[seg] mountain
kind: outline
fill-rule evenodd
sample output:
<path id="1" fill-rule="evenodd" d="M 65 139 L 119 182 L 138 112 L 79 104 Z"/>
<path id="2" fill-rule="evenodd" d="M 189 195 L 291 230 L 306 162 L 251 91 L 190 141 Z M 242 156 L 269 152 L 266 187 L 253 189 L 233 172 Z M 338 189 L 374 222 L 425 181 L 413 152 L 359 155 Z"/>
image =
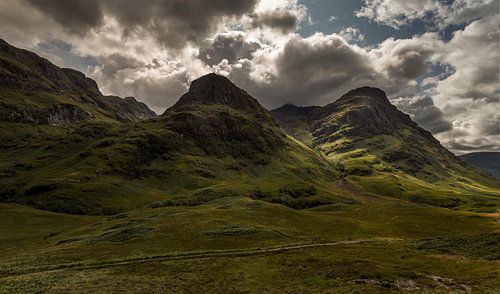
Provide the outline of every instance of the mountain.
<path id="1" fill-rule="evenodd" d="M 487 187 L 499 187 L 495 180 L 474 170 L 465 164 L 445 148 L 427 131 L 418 126 L 408 115 L 403 113 L 390 103 L 385 93 L 380 88 L 364 87 L 349 92 L 334 102 L 323 107 L 314 109 L 304 116 L 283 115 L 283 108 L 272 111 L 273 115 L 283 128 L 316 151 L 342 171 L 345 177 L 354 181 L 370 192 L 408 199 L 417 202 L 447 206 L 457 206 L 467 202 L 466 198 L 473 195 L 472 191 L 498 191 Z M 287 113 L 301 112 L 299 109 Z"/>
<path id="2" fill-rule="evenodd" d="M 113 214 L 134 208 L 148 206 L 198 206 L 215 199 L 245 195 L 294 208 L 300 209 L 334 203 L 352 202 L 337 189 L 334 182 L 339 176 L 332 166 L 308 147 L 285 134 L 268 111 L 247 93 L 222 76 L 210 74 L 192 82 L 190 89 L 177 103 L 160 116 L 148 119 L 139 112 L 130 120 L 120 116 L 131 112 L 135 99 L 97 96 L 97 88 L 91 88 L 84 96 L 99 103 L 103 98 L 113 102 L 113 112 L 84 103 L 78 104 L 103 115 L 98 119 L 69 120 L 62 124 L 23 124 L 0 121 L 0 134 L 3 138 L 0 147 L 0 202 L 14 202 L 54 211 L 79 214 Z M 44 88 L 44 84 L 38 85 L 45 76 L 32 79 L 32 88 Z M 38 103 L 41 96 L 32 96 L 33 103 Z M 54 91 L 49 87 L 43 91 Z"/>
<path id="3" fill-rule="evenodd" d="M 209 74 L 192 82 L 189 91 L 180 98 L 177 103 L 167 110 L 161 117 L 164 124 L 184 137 L 193 139 L 210 155 L 224 156 L 229 155 L 251 157 L 262 155 L 272 155 L 284 147 L 286 143 L 286 137 L 269 112 L 260 105 L 257 100 L 241 89 L 236 86 L 225 77 L 214 74 Z"/>
<path id="4" fill-rule="evenodd" d="M 0 38 L 0 120 L 10 122 L 56 125 L 88 120 L 119 121 L 123 122 L 141 120 L 156 116 L 144 103 L 137 102 L 134 98 L 130 97 L 125 99 L 113 96 L 103 96 L 95 82 L 79 72 L 71 69 L 60 68 L 34 53 L 13 47 Z"/>
<path id="5" fill-rule="evenodd" d="M 500 179 L 500 152 L 474 152 L 476 153 L 471 153 L 459 156 L 460 159 L 466 163 L 478 169 L 499 179 Z"/>
<path id="6" fill-rule="evenodd" d="M 493 195 L 498 191 L 497 182 L 469 167 L 440 145 L 438 141 L 390 103 L 382 90 L 366 87 L 351 91 L 325 107 L 301 107 L 287 105 L 270 113 L 254 98 L 223 76 L 209 74 L 192 82 L 188 92 L 160 116 L 156 116 L 144 105 L 131 98 L 103 96 L 94 81 L 75 71 L 60 68 L 30 52 L 18 49 L 2 42 L 0 46 L 0 181 L 0 202 L 15 202 L 49 210 L 81 214 L 111 214 L 149 205 L 159 206 L 200 205 L 220 198 L 244 196 L 297 209 L 302 209 L 335 204 L 352 205 L 359 202 L 362 194 L 395 197 L 419 203 L 448 207 L 472 206 L 478 200 L 478 195 Z"/>

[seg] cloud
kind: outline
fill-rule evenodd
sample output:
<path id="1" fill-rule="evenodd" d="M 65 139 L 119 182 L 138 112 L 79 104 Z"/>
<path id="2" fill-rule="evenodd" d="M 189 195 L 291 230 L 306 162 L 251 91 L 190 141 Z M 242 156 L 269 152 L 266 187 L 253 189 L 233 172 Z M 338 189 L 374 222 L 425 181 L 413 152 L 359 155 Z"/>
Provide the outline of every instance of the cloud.
<path id="1" fill-rule="evenodd" d="M 460 24 L 469 22 L 482 17 L 498 13 L 499 9 L 499 2 L 496 0 L 455 0 L 450 3 L 445 1 L 427 0 L 365 0 L 363 7 L 356 12 L 357 17 L 364 17 L 378 23 L 397 28 L 408 25 L 418 20 L 427 22 L 439 28 L 442 28 L 452 24 Z"/>
<path id="2" fill-rule="evenodd" d="M 411 116 L 414 121 L 427 130 L 435 134 L 438 134 L 444 132 L 449 131 L 453 129 L 452 123 L 444 119 L 444 115 L 442 111 L 434 105 L 434 103 L 431 97 L 426 96 L 424 97 L 412 97 L 400 98 L 393 102 L 399 109 L 407 113 Z"/>
<path id="3" fill-rule="evenodd" d="M 288 11 L 272 11 L 254 15 L 252 23 L 253 27 L 263 28 L 261 27 L 266 26 L 270 28 L 279 30 L 284 33 L 288 33 L 296 31 L 300 21 L 299 17 L 295 14 Z"/>
<path id="4" fill-rule="evenodd" d="M 190 81 L 190 77 L 185 66 L 175 61 L 171 61 L 154 59 L 148 63 L 144 63 L 131 57 L 116 55 L 112 55 L 100 60 L 101 65 L 93 68 L 89 75 L 97 81 L 103 93 L 116 95 L 124 97 L 129 96 L 137 97 L 138 100 L 146 102 L 154 110 L 159 114 L 167 107 L 173 104 L 187 89 Z"/>
<path id="5" fill-rule="evenodd" d="M 365 37 L 358 28 L 350 27 L 345 27 L 347 28 L 343 28 L 339 33 L 339 35 L 343 37 L 345 40 L 350 41 L 357 41 L 361 42 L 365 40 Z"/>
<path id="6" fill-rule="evenodd" d="M 237 17 L 252 12 L 258 0 L 242 0 L 238 1 L 226 0 L 150 0 L 146 1 L 96 0 L 69 0 L 65 1 L 51 0 L 27 0 L 31 5 L 56 21 L 64 28 L 71 33 L 83 35 L 94 29 L 98 29 L 103 25 L 105 16 L 116 19 L 123 30 L 123 34 L 137 37 L 142 34 L 149 34 L 155 37 L 160 44 L 173 48 L 182 48 L 188 42 L 194 42 L 202 40 L 207 34 L 212 32 L 225 17 Z"/>
<path id="7" fill-rule="evenodd" d="M 42 12 L 51 17 L 57 22 L 62 25 L 63 28 L 72 33 L 79 34 L 84 34 L 92 28 L 100 25 L 103 19 L 103 13 L 101 7 L 101 2 L 98 0 L 67 0 L 63 1 L 47 0 L 27 0 L 29 3 Z"/>
<path id="8" fill-rule="evenodd" d="M 231 64 L 241 59 L 251 59 L 252 53 L 261 48 L 260 42 L 254 41 L 247 41 L 245 38 L 245 34 L 241 32 L 231 32 L 218 34 L 213 38 L 208 39 L 200 46 L 199 53 L 199 58 L 209 65 L 217 65 L 225 59 Z"/>
<path id="9" fill-rule="evenodd" d="M 443 61 L 453 67 L 454 71 L 449 77 L 439 83 L 436 90 L 440 94 L 437 98 L 441 106 L 445 105 L 447 100 L 459 98 L 468 99 L 485 99 L 492 103 L 498 103 L 500 96 L 499 74 L 500 54 L 498 46 L 500 40 L 498 29 L 500 25 L 500 19 L 496 16 L 491 16 L 471 23 L 464 29 L 455 32 L 452 39 L 448 42 L 443 52 Z"/>
<path id="10" fill-rule="evenodd" d="M 387 74 L 389 79 L 395 79 L 416 80 L 426 73 L 432 63 L 438 61 L 437 54 L 444 44 L 435 33 L 427 33 L 420 36 L 416 36 L 410 39 L 397 39 L 390 38 L 381 43 L 377 48 L 370 51 L 376 67 L 378 71 Z"/>
<path id="11" fill-rule="evenodd" d="M 319 33 L 306 38 L 295 35 L 276 48 L 267 46 L 255 51 L 252 60 L 243 60 L 236 64 L 219 66 L 218 70 L 225 72 L 233 80 L 261 99 L 265 106 L 272 108 L 288 102 L 300 105 L 313 104 L 324 104 L 332 102 L 353 87 L 362 86 L 375 80 L 377 75 L 374 71 L 368 54 L 362 49 L 348 43 L 338 34 L 327 35 Z"/>

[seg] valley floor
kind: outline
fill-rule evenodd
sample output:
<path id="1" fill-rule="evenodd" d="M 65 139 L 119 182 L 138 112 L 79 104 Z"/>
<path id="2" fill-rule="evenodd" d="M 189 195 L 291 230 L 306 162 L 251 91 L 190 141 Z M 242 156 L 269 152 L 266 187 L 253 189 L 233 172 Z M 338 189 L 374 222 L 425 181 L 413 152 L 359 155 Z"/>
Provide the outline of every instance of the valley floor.
<path id="1" fill-rule="evenodd" d="M 358 291 L 362 293 L 411 291 L 418 292 L 500 292 L 500 238 L 499 214 L 457 211 L 413 204 L 394 199 L 367 196 L 363 204 L 325 206 L 306 210 L 295 210 L 279 205 L 238 197 L 222 198 L 201 206 L 185 207 L 145 208 L 114 216 L 75 216 L 42 211 L 14 204 L 0 204 L 0 293 L 103 293 L 111 292 L 184 293 L 351 293 Z"/>

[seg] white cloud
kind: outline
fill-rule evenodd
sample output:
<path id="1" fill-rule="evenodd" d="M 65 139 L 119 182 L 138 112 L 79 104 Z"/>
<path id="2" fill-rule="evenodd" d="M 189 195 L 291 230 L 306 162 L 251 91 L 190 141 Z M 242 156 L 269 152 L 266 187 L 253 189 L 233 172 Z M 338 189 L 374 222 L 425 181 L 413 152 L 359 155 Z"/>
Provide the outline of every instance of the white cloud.
<path id="1" fill-rule="evenodd" d="M 339 33 L 340 37 L 341 35 L 345 40 L 350 41 L 359 42 L 363 42 L 365 39 L 365 37 L 358 28 L 352 27 L 345 27 L 347 28 L 343 28 Z"/>
<path id="2" fill-rule="evenodd" d="M 408 25 L 417 20 L 423 20 L 429 22 L 438 27 L 442 28 L 452 24 L 466 23 L 479 18 L 490 15 L 497 14 L 499 10 L 499 4 L 497 0 L 454 0 L 452 4 L 448 4 L 443 1 L 431 0 L 365 0 L 362 8 L 355 13 L 359 17 L 365 17 L 375 22 L 397 28 Z"/>

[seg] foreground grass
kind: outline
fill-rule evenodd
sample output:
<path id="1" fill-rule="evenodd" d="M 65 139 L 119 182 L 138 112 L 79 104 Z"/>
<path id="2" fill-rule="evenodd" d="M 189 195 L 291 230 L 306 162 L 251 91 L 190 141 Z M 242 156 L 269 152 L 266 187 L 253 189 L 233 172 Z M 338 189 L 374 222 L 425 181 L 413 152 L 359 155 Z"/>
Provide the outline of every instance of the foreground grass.
<path id="1" fill-rule="evenodd" d="M 213 200 L 204 205 L 192 207 L 168 207 L 141 209 L 113 216 L 72 216 L 37 210 L 14 204 L 0 204 L 0 292 L 11 293 L 42 292 L 58 293 L 77 292 L 210 292 L 223 293 L 302 292 L 309 293 L 354 292 L 385 292 L 406 290 L 425 291 L 494 291 L 500 289 L 499 280 L 498 215 L 458 211 L 414 204 L 391 198 L 364 196 L 358 203 L 324 206 L 312 209 L 297 210 L 244 197 L 230 197 Z M 331 244 L 327 245 L 302 246 L 305 244 Z M 367 238 L 370 242 L 356 243 Z"/>
<path id="2" fill-rule="evenodd" d="M 78 270 L 69 270 L 17 277 L 3 277 L 1 289 L 6 292 L 35 292 L 39 291 L 54 293 L 81 292 L 131 292 L 202 293 L 260 293 L 264 292 L 281 293 L 299 292 L 306 293 L 350 293 L 358 291 L 365 292 L 395 292 L 405 290 L 440 292 L 444 293 L 466 291 L 484 292 L 499 289 L 498 276 L 498 262 L 490 262 L 479 259 L 437 255 L 426 255 L 413 251 L 405 242 L 379 242 L 310 248 L 255 256 L 221 256 L 193 259 L 158 261 L 154 260 L 146 263 Z"/>

